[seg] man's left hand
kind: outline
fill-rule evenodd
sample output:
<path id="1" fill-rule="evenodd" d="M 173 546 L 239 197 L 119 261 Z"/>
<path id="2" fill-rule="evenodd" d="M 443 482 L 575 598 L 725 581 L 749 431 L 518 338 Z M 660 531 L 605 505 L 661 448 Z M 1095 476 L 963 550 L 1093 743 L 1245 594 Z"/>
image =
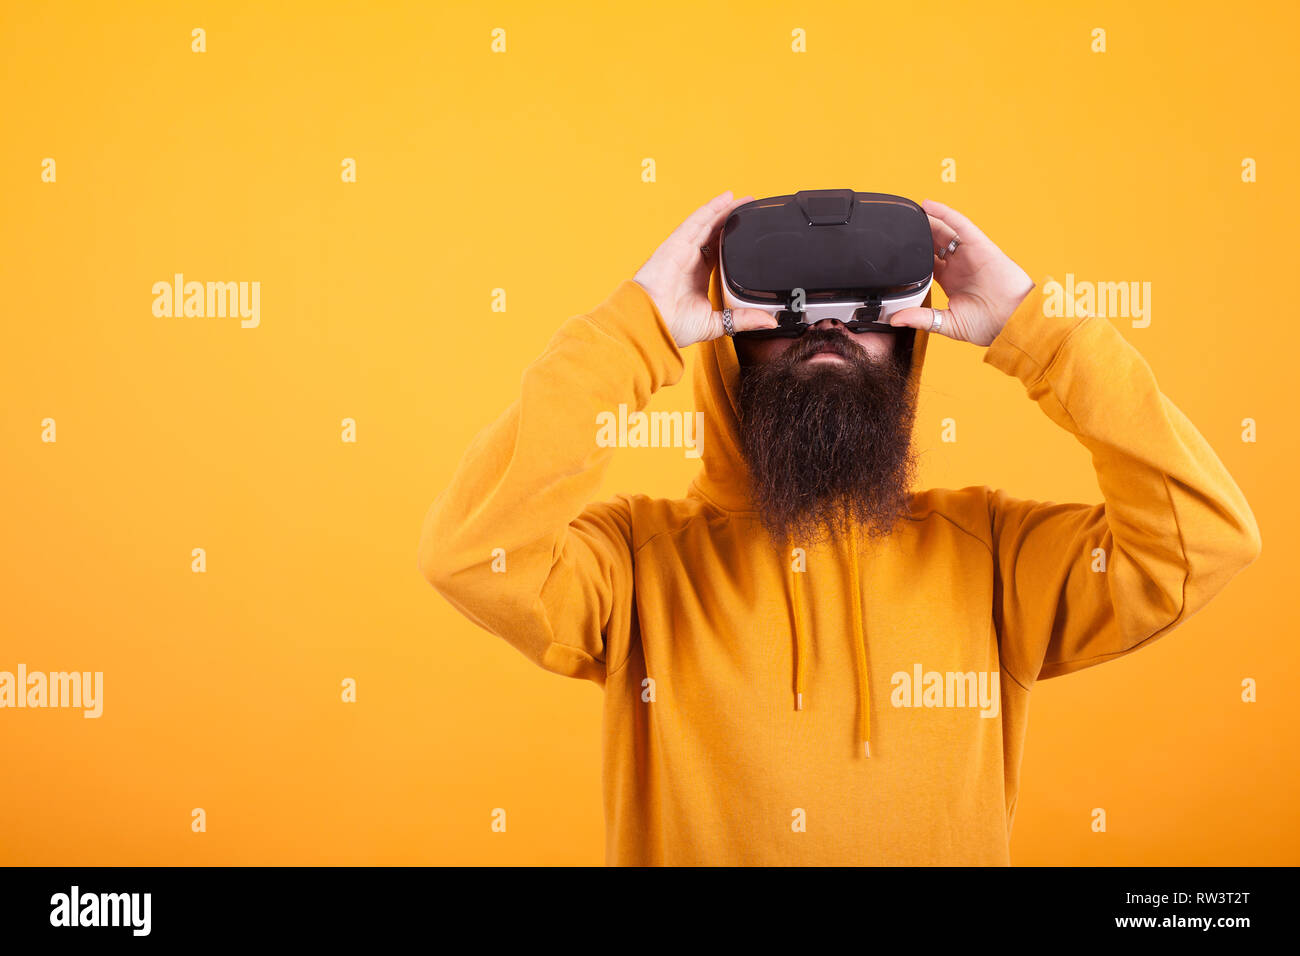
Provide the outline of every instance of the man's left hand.
<path id="1" fill-rule="evenodd" d="M 921 205 L 929 217 L 935 253 L 934 275 L 949 300 L 946 309 L 940 310 L 943 320 L 938 334 L 982 346 L 990 345 L 1019 305 L 1034 287 L 1034 280 L 961 213 L 936 201 L 927 199 Z M 892 325 L 929 330 L 933 322 L 933 310 L 925 307 L 902 309 L 888 318 Z M 946 252 L 954 236 L 961 240 L 954 251 Z"/>

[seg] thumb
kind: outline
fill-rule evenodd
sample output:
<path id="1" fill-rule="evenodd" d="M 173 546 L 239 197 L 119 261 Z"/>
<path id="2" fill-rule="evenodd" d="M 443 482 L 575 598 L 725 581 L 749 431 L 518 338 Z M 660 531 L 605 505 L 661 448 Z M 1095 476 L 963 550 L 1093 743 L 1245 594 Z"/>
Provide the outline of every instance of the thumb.
<path id="1" fill-rule="evenodd" d="M 927 307 L 910 307 L 898 311 L 889 316 L 888 322 L 891 326 L 912 328 L 923 331 L 928 330 L 933 323 L 933 311 Z"/>
<path id="2" fill-rule="evenodd" d="M 759 309 L 741 308 L 743 309 L 733 309 L 731 314 L 733 327 L 736 332 L 750 331 L 776 328 L 779 324 L 776 316 Z M 718 336 L 725 335 L 725 329 L 722 311 L 714 311 L 713 316 L 713 323 Z"/>

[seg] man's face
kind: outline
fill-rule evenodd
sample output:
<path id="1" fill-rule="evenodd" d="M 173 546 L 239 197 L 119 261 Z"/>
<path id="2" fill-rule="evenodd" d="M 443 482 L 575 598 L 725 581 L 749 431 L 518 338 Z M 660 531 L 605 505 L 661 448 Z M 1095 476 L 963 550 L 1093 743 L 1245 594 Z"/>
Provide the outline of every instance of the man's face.
<path id="1" fill-rule="evenodd" d="M 778 540 L 808 544 L 828 533 L 843 534 L 854 523 L 871 537 L 889 533 L 904 510 L 916 466 L 910 437 L 915 408 L 907 392 L 912 333 L 849 332 L 839 321 L 826 318 L 797 338 L 748 339 L 742 336 L 734 340 L 741 367 L 740 408 L 742 449 L 750 471 L 754 501 L 765 525 Z"/>

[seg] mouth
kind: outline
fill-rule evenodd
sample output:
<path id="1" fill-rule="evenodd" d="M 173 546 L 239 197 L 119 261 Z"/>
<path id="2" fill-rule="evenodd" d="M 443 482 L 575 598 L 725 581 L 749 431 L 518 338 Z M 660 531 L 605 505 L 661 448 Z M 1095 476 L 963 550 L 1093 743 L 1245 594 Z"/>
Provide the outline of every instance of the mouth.
<path id="1" fill-rule="evenodd" d="M 804 356 L 802 362 L 845 362 L 849 359 L 845 354 L 845 347 L 842 343 L 830 342 L 825 342 Z"/>

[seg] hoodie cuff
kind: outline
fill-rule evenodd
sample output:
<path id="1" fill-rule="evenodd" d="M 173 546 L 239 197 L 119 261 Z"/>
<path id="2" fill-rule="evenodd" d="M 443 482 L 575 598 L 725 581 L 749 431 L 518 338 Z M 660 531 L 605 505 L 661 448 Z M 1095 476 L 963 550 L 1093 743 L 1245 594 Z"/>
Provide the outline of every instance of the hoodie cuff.
<path id="1" fill-rule="evenodd" d="M 683 355 L 649 293 L 633 279 L 624 279 L 602 303 L 585 316 L 590 322 L 634 351 L 651 374 L 652 390 L 677 383 L 683 375 L 685 363 Z"/>
<path id="2" fill-rule="evenodd" d="M 1065 340 L 1087 317 L 1050 316 L 1045 313 L 1045 287 L 1054 280 L 1047 275 L 1030 292 L 1013 313 L 987 350 L 983 361 L 1008 374 L 1017 377 L 1027 386 L 1040 377 L 1051 363 Z"/>

